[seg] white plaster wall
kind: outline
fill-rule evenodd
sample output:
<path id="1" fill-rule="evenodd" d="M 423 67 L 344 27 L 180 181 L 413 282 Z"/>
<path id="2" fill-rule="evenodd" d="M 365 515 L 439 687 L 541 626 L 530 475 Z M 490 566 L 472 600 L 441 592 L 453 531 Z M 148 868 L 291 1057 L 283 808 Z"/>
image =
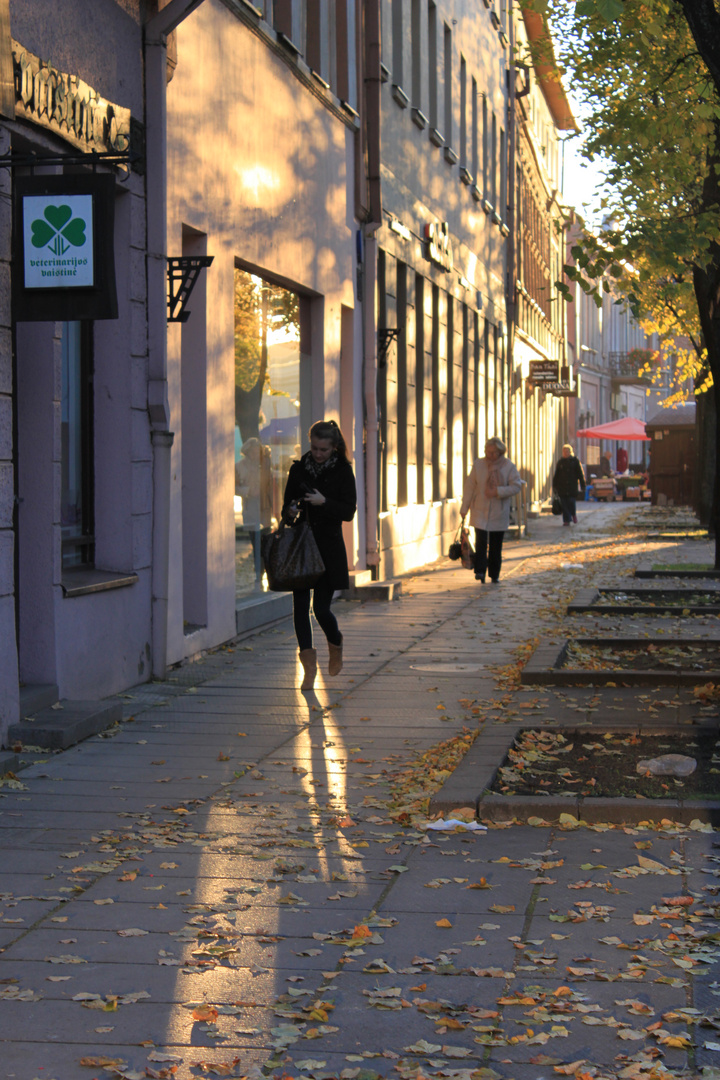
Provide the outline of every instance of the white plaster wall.
<path id="1" fill-rule="evenodd" d="M 249 269 L 273 278 L 309 297 L 312 307 L 311 383 L 302 402 L 303 425 L 325 414 L 340 417 L 339 369 L 342 307 L 354 309 L 354 231 L 352 203 L 353 136 L 348 127 L 294 76 L 291 64 L 217 0 L 208 0 L 177 29 L 178 64 L 168 88 L 168 254 L 181 254 L 183 224 L 207 236 L 207 251 L 215 260 L 207 275 L 207 352 L 199 361 L 207 366 L 207 627 L 185 637 L 183 630 L 183 565 L 182 534 L 183 442 L 179 330 L 169 332 L 168 365 L 173 446 L 168 656 L 171 663 L 232 637 L 235 631 L 234 561 L 234 355 L 233 290 L 235 258 Z"/>

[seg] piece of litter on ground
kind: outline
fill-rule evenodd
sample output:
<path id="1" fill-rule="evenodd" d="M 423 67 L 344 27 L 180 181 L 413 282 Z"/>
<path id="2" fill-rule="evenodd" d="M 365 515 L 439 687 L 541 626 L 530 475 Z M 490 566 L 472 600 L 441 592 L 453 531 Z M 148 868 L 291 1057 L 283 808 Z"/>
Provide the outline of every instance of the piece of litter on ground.
<path id="1" fill-rule="evenodd" d="M 440 831 L 445 831 L 454 829 L 459 827 L 471 831 L 487 831 L 487 826 L 474 821 L 470 822 L 465 822 L 458 819 L 439 819 L 435 821 L 425 823 L 422 828 Z"/>

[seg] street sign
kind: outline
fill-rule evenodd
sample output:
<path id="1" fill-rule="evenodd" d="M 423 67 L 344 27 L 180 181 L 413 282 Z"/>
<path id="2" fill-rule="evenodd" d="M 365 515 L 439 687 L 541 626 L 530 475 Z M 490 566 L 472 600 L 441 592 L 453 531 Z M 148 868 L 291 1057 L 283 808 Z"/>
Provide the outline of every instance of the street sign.
<path id="1" fill-rule="evenodd" d="M 547 389 L 547 384 L 553 383 L 557 385 L 559 380 L 559 361 L 541 360 L 543 361 L 529 361 L 529 376 L 527 381 L 532 385 Z"/>

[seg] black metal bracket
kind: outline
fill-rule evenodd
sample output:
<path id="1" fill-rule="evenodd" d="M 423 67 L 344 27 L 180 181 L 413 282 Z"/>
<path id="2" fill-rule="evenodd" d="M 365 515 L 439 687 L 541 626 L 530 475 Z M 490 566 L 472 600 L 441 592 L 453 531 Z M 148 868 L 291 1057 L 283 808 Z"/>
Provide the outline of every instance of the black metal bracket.
<path id="1" fill-rule="evenodd" d="M 398 328 L 378 328 L 377 332 L 378 340 L 378 367 L 385 367 L 387 353 L 391 343 L 397 340 L 399 332 Z"/>
<path id="2" fill-rule="evenodd" d="M 186 307 L 187 303 L 199 276 L 201 270 L 210 266 L 214 260 L 214 256 L 190 256 L 188 257 L 168 257 L 168 284 L 169 288 L 168 309 L 168 322 L 186 322 L 190 314 Z"/>
<path id="3" fill-rule="evenodd" d="M 0 157 L 0 168 L 30 168 L 49 166 L 66 166 L 89 165 L 96 167 L 100 165 L 125 166 L 129 167 L 140 160 L 139 155 L 129 151 L 121 152 L 93 152 L 84 153 L 52 154 L 45 155 L 41 153 L 18 153 L 14 152 Z"/>

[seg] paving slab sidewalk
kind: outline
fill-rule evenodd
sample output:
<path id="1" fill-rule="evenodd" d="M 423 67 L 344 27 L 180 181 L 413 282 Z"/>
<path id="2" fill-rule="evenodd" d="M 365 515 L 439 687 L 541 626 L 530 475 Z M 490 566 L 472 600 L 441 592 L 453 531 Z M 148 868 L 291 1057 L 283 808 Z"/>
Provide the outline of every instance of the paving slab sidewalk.
<path id="1" fill-rule="evenodd" d="M 343 674 L 302 695 L 290 624 L 248 637 L 174 673 L 166 682 L 121 694 L 125 721 L 115 730 L 30 766 L 0 789 L 0 1078 L 60 1080 L 101 1077 L 281 1076 L 372 1080 L 376 1077 L 543 1078 L 582 1072 L 595 1076 L 698 1076 L 718 1061 L 715 879 L 719 873 L 713 828 L 701 822 L 619 825 L 492 824 L 488 831 L 440 833 L 397 819 L 397 791 L 419 791 L 439 747 L 482 725 L 482 735 L 446 786 L 460 788 L 469 770 L 494 770 L 512 731 L 532 720 L 589 726 L 650 716 L 709 720 L 689 691 L 643 688 L 634 696 L 609 688 L 520 688 L 514 675 L 520 652 L 565 632 L 564 605 L 579 586 L 627 578 L 634 561 L 662 550 L 697 562 L 699 548 L 622 532 L 623 508 L 581 504 L 578 529 L 558 530 L 555 522 L 539 520 L 529 539 L 507 545 L 502 584 L 482 587 L 449 562 L 409 577 L 401 601 L 338 604 L 348 655 Z M 706 616 L 693 624 L 698 635 L 709 632 Z"/>

